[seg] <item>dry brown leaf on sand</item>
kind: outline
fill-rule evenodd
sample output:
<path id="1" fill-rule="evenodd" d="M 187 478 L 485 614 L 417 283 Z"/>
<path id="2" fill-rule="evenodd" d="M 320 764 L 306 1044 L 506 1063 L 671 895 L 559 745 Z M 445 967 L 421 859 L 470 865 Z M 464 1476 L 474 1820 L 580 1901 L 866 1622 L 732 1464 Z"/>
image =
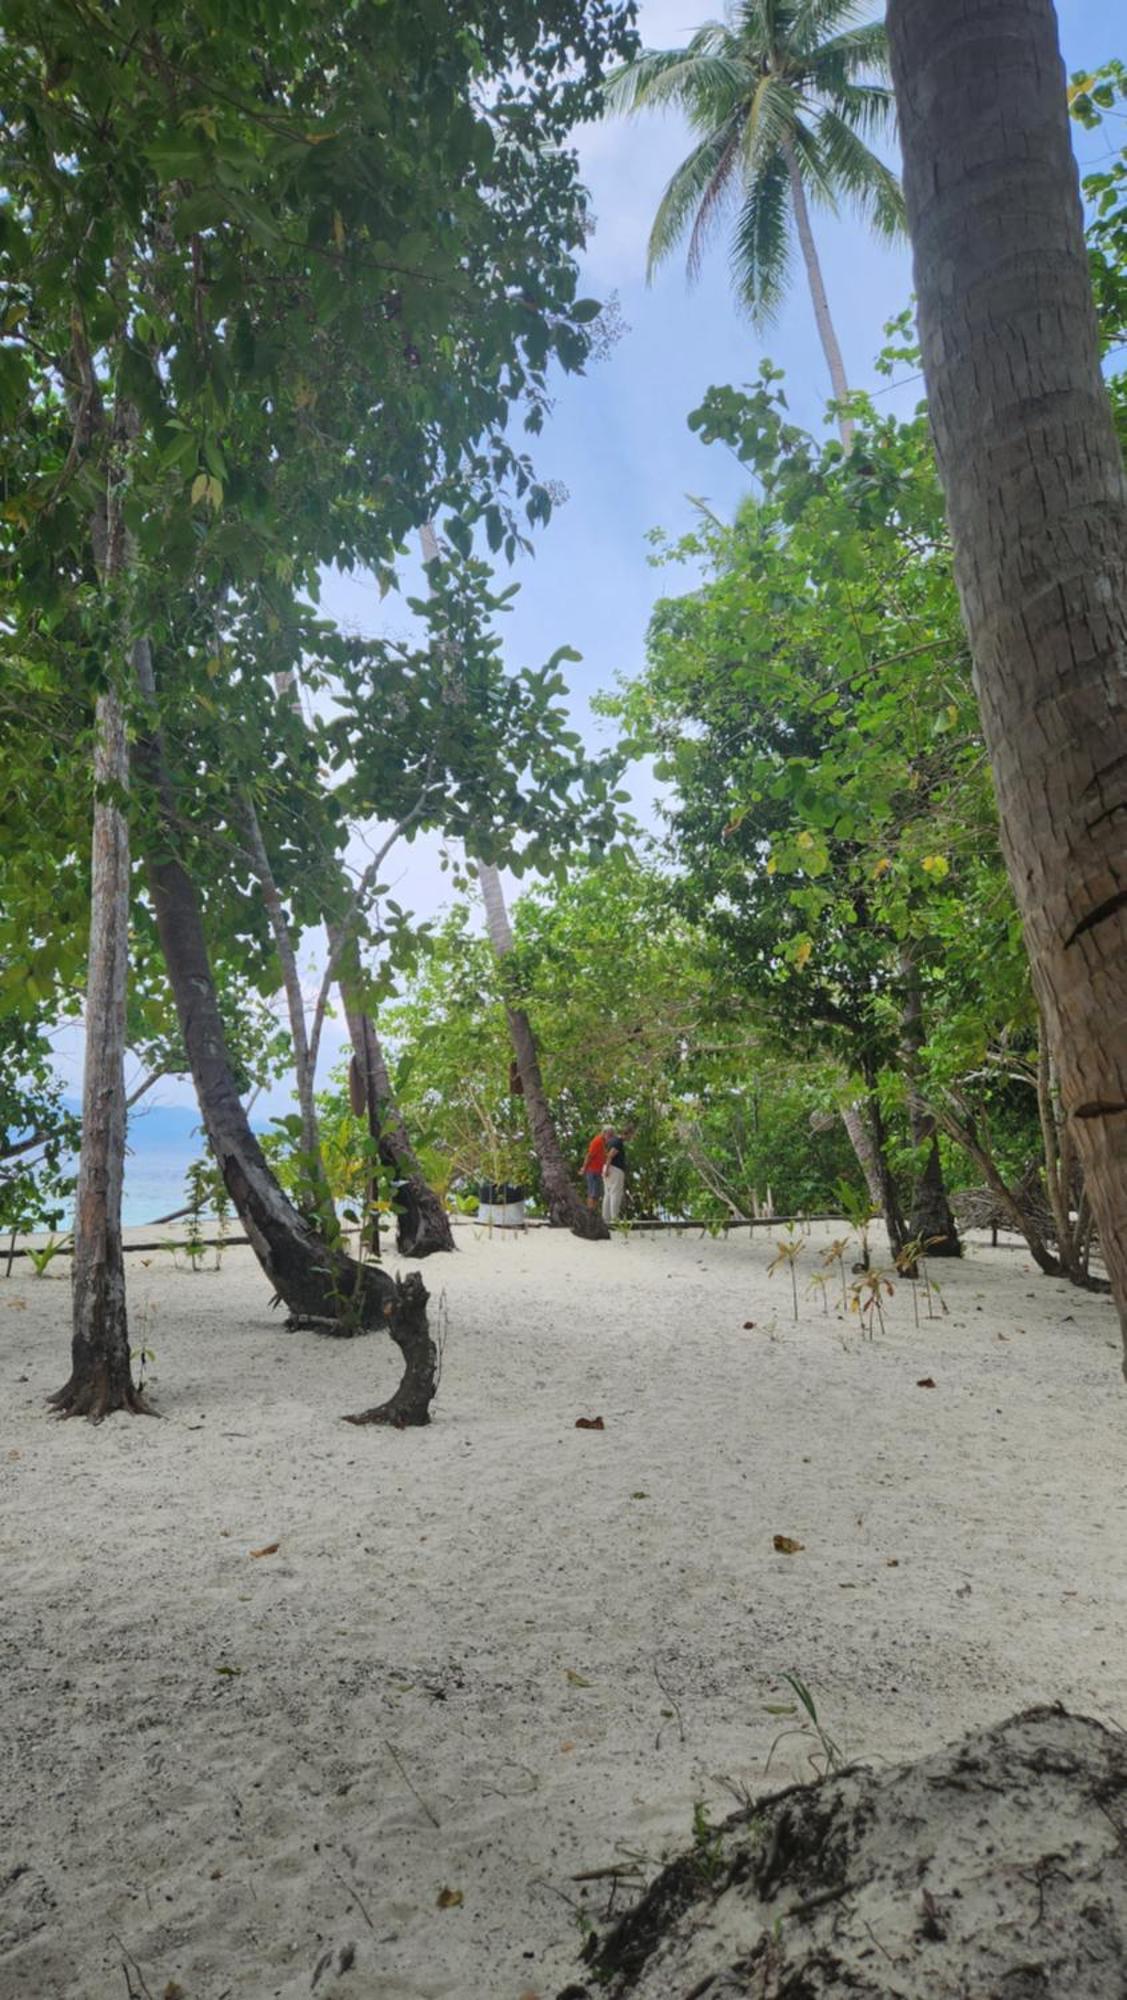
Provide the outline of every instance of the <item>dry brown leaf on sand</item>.
<path id="1" fill-rule="evenodd" d="M 586 1688 L 592 1686 L 591 1681 L 575 1670 L 569 1668 L 564 1671 L 569 1685 Z"/>
<path id="2" fill-rule="evenodd" d="M 256 1549 L 252 1549 L 249 1553 L 252 1558 L 260 1558 L 268 1556 L 278 1552 L 280 1545 L 279 1541 Z"/>
<path id="3" fill-rule="evenodd" d="M 604 1419 L 600 1415 L 593 1418 L 582 1417 L 576 1420 L 575 1427 L 579 1429 L 603 1431 L 605 1427 Z"/>
<path id="4" fill-rule="evenodd" d="M 794 1538 L 777 1533 L 773 1538 L 773 1546 L 775 1551 L 786 1555 L 791 1555 L 803 1551 L 805 1546 L 802 1542 Z"/>
<path id="5" fill-rule="evenodd" d="M 440 1892 L 437 1898 L 437 1907 L 441 1909 L 457 1908 L 462 1906 L 464 1902 L 464 1894 L 461 1890 L 444 1887 Z"/>

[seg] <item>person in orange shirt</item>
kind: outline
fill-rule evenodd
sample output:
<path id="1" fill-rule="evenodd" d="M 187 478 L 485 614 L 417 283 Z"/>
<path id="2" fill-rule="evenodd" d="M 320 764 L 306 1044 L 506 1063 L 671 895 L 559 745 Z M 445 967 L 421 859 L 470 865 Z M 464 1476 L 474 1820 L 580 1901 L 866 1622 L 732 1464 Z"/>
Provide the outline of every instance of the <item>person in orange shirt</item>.
<path id="1" fill-rule="evenodd" d="M 601 1205 L 604 1193 L 603 1175 L 607 1154 L 607 1142 L 613 1135 L 613 1128 L 608 1126 L 601 1129 L 590 1142 L 584 1162 L 583 1171 L 586 1188 L 588 1209 L 594 1211 Z"/>

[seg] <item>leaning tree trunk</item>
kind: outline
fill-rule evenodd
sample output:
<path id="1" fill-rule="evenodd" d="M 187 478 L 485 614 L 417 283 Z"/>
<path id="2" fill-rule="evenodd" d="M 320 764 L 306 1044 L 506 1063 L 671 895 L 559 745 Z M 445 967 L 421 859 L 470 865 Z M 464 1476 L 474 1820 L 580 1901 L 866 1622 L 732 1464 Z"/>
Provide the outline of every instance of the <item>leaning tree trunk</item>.
<path id="1" fill-rule="evenodd" d="M 145 1406 L 131 1379 L 121 1218 L 126 1109 L 124 1073 L 130 873 L 129 829 L 121 801 L 128 784 L 128 755 L 123 708 L 119 693 L 111 686 L 97 699 L 95 725 L 91 919 L 86 992 L 82 1132 L 74 1233 L 72 1370 L 68 1382 L 49 1399 L 61 1415 L 100 1419 L 113 1410 L 142 1411 Z"/>
<path id="2" fill-rule="evenodd" d="M 401 1255 L 418 1258 L 455 1249 L 451 1222 L 436 1191 L 430 1187 L 422 1171 L 394 1097 L 375 1021 L 357 1001 L 358 954 L 355 941 L 340 922 L 325 918 L 330 954 L 338 966 L 338 985 L 353 1051 L 351 1081 L 354 1091 L 353 1111 L 365 1120 L 380 1161 L 395 1182 L 396 1246 Z M 290 673 L 275 675 L 275 692 L 286 698 L 299 717 L 301 712 L 296 677 Z M 369 1204 L 374 1218 L 379 1192 L 377 1176 L 369 1187 Z M 342 902 L 348 906 L 347 886 L 341 876 Z M 332 863 L 327 852 L 320 858 L 327 869 Z"/>
<path id="3" fill-rule="evenodd" d="M 835 400 L 843 405 L 849 394 L 843 359 L 829 307 L 823 276 L 811 225 L 805 190 L 793 148 L 784 140 L 783 152 L 787 168 L 796 227 L 807 276 L 818 332 L 829 371 Z M 840 438 L 846 452 L 851 451 L 855 425 L 841 408 L 837 419 Z"/>
<path id="4" fill-rule="evenodd" d="M 841 1120 L 862 1172 L 871 1207 L 878 1211 L 882 1209 L 884 1193 L 880 1167 L 872 1137 L 866 1121 L 863 1104 L 858 1100 L 841 1109 Z"/>
<path id="5" fill-rule="evenodd" d="M 926 1149 L 923 1167 L 916 1180 L 908 1224 L 909 1237 L 920 1244 L 926 1256 L 956 1258 L 963 1253 L 944 1180 L 936 1120 L 921 1097 L 919 1085 L 920 1055 L 925 1039 L 919 973 L 911 950 L 901 952 L 902 995 L 901 1052 L 907 1087 L 907 1112 L 912 1143 L 918 1152 Z"/>
<path id="6" fill-rule="evenodd" d="M 290 925 L 265 844 L 256 808 L 249 796 L 242 797 L 237 806 L 247 843 L 248 860 L 259 882 L 277 952 L 289 1017 L 301 1130 L 302 1161 L 314 1209 L 328 1223 L 335 1221 L 332 1197 L 323 1160 L 315 1098 L 315 1076 L 306 1027 L 304 999 Z"/>
<path id="7" fill-rule="evenodd" d="M 174 790 L 155 719 L 155 687 L 148 643 L 142 641 L 135 660 L 139 689 L 154 714 L 147 733 L 138 738 L 133 755 L 155 799 L 161 839 L 147 858 L 147 878 L 183 1040 L 210 1146 L 255 1254 L 295 1323 L 346 1336 L 383 1326 L 400 1345 L 418 1350 L 418 1361 L 407 1370 L 414 1385 L 425 1383 L 430 1340 L 425 1309 L 427 1295 L 417 1274 L 396 1282 L 377 1266 L 359 1264 L 327 1244 L 292 1205 L 272 1175 L 239 1097 L 212 975 L 197 890 L 178 855 L 179 829 Z M 429 1422 L 429 1402 L 404 1402 L 408 1376 L 386 1408 L 388 1421 L 416 1424 Z"/>
<path id="8" fill-rule="evenodd" d="M 535 1036 L 527 1012 L 506 997 L 506 1014 L 524 1098 L 533 1146 L 537 1157 L 551 1224 L 590 1240 L 609 1239 L 609 1230 L 600 1213 L 588 1209 L 572 1182 L 555 1127 L 542 1078 Z M 513 937 L 498 871 L 491 863 L 477 863 L 491 942 L 505 982 L 507 961 L 513 949 Z"/>
<path id="9" fill-rule="evenodd" d="M 1036 989 L 1119 1311 L 1127 1363 L 1127 622 L 1127 482 L 1103 378 L 1052 0 L 890 0 L 888 22 L 904 157 L 906 206 L 915 252 L 923 362 L 954 547 L 955 567 L 999 805 L 1003 848 L 1022 918 Z"/>
<path id="10" fill-rule="evenodd" d="M 393 1093 L 375 1021 L 356 1003 L 356 947 L 341 940 L 339 990 L 353 1051 L 350 1084 L 353 1088 L 353 1111 L 365 1118 L 380 1161 L 393 1179 L 397 1222 L 397 1248 L 402 1256 L 420 1257 L 455 1249 L 450 1219 L 437 1193 L 428 1184 L 416 1157 Z M 331 951 L 337 949 L 335 926 L 327 926 Z"/>

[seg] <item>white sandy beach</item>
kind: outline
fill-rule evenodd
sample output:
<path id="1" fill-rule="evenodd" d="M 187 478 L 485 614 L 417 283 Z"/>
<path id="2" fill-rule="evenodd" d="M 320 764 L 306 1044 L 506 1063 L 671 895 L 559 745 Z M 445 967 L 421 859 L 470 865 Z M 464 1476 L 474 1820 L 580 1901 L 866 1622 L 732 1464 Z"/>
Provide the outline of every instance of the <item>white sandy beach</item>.
<path id="1" fill-rule="evenodd" d="M 598 1922 L 609 1884 L 573 1878 L 638 1857 L 646 1870 L 689 1839 L 695 1801 L 725 1813 L 732 1784 L 755 1792 L 810 1773 L 808 1738 L 777 1739 L 785 1668 L 803 1675 L 836 1742 L 857 1758 L 911 1758 L 1040 1699 L 1127 1723 L 1127 1402 L 1112 1304 L 1037 1275 L 1022 1250 L 977 1248 L 963 1265 L 939 1269 L 950 1315 L 916 1325 L 902 1286 L 875 1341 L 801 1293 L 826 1227 L 801 1259 L 798 1325 L 785 1271 L 768 1280 L 772 1232 L 714 1242 L 689 1234 L 589 1245 L 543 1230 L 504 1239 L 462 1228 L 458 1255 L 424 1267 L 448 1330 L 433 1426 L 402 1434 L 340 1423 L 393 1387 L 399 1356 L 379 1335 L 349 1343 L 283 1333 L 249 1250 L 228 1252 L 220 1274 L 175 1270 L 167 1253 L 128 1259 L 134 1342 L 154 1349 L 158 1421 L 114 1417 L 99 1429 L 50 1419 L 43 1400 L 67 1375 L 70 1296 L 60 1260 L 41 1282 L 20 1263 L 0 1286 L 3 1680 L 0 1828 L 0 2000 L 273 2000 L 315 1993 L 364 2000 L 550 2000 L 576 1973 L 585 1910 Z"/>

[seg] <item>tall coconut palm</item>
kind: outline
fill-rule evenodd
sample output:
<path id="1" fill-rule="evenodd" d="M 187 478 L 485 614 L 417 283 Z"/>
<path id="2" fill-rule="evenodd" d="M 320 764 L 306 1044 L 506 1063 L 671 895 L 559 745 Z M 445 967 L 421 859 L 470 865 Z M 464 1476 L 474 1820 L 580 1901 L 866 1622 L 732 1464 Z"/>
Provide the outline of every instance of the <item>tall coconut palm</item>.
<path id="1" fill-rule="evenodd" d="M 904 143 L 905 183 L 915 258 L 923 364 L 951 532 L 956 573 L 999 808 L 1002 843 L 1059 1080 L 1060 1101 L 1078 1154 L 1121 1319 L 1127 1372 L 1127 794 L 1127 480 L 1100 354 L 1055 13 L 1050 0 L 982 0 L 974 7 L 937 8 L 931 0 L 891 0 L 890 33 Z"/>
<path id="2" fill-rule="evenodd" d="M 735 212 L 730 265 L 737 296 L 756 324 L 768 323 L 782 302 L 790 278 L 791 222 L 797 235 L 835 398 L 842 403 L 848 394 L 847 376 L 829 308 L 810 217 L 811 202 L 833 210 L 845 202 L 882 236 L 893 237 L 903 228 L 902 196 L 896 176 L 865 141 L 892 129 L 895 103 L 887 83 L 887 48 L 883 21 L 858 21 L 861 0 L 738 0 L 724 20 L 705 23 L 682 50 L 646 51 L 608 78 L 605 103 L 613 113 L 675 106 L 685 114 L 699 142 L 673 175 L 662 198 L 649 238 L 649 274 L 688 236 L 688 270 L 695 277 L 710 233 L 726 212 Z M 838 421 L 847 450 L 852 437 L 847 415 Z"/>

